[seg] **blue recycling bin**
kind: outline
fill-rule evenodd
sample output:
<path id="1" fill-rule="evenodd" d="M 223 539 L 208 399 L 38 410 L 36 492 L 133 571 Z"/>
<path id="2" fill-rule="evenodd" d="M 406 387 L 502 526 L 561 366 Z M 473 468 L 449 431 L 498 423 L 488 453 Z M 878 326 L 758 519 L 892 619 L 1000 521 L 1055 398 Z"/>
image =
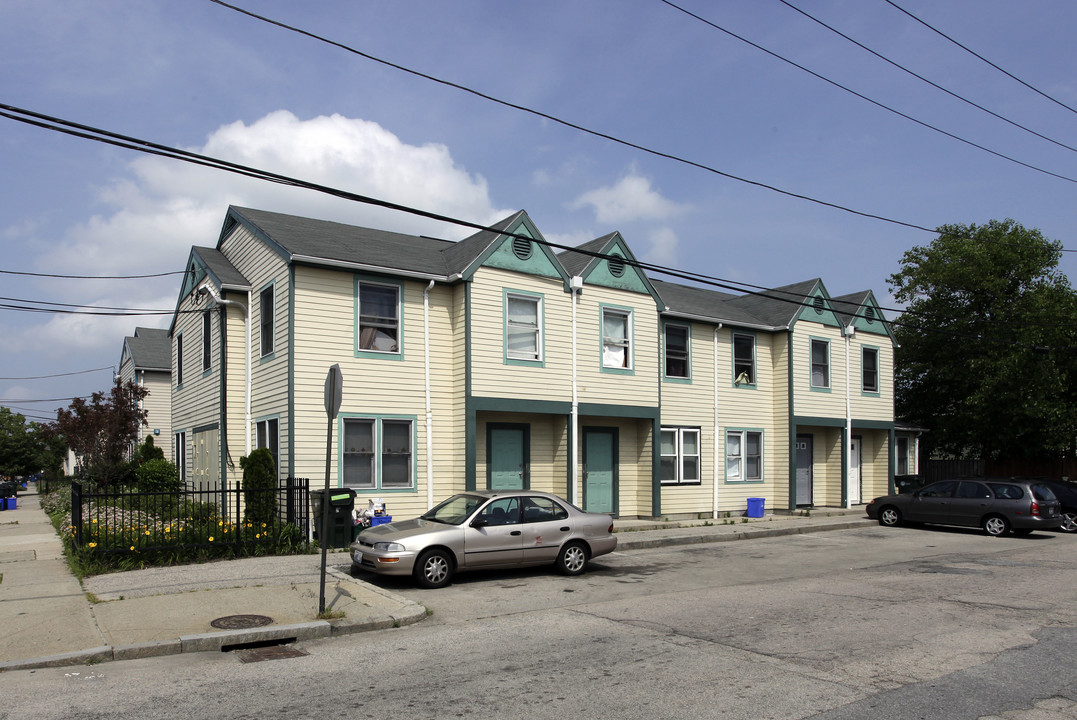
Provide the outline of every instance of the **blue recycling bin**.
<path id="1" fill-rule="evenodd" d="M 752 518 L 761 518 L 764 516 L 765 498 L 756 497 L 756 498 L 747 498 L 747 517 Z"/>

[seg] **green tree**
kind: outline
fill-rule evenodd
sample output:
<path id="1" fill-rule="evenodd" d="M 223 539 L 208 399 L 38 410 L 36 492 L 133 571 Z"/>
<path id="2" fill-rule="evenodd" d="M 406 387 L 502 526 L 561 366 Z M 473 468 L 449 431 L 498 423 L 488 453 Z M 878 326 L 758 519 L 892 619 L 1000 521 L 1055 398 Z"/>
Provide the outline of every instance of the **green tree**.
<path id="1" fill-rule="evenodd" d="M 57 409 L 57 421 L 51 425 L 53 430 L 75 454 L 89 479 L 101 486 L 124 482 L 131 478 L 133 470 L 126 457 L 146 424 L 146 411 L 139 406 L 148 393 L 147 389 L 130 381 L 124 382 L 117 377 L 109 393 L 94 392 L 89 402 L 82 398 L 76 398 L 67 409 Z"/>
<path id="2" fill-rule="evenodd" d="M 39 469 L 33 465 L 37 454 L 34 439 L 23 415 L 16 413 L 5 407 L 0 407 L 0 476 L 23 476 L 31 474 Z"/>
<path id="3" fill-rule="evenodd" d="M 1072 446 L 1076 431 L 1074 321 L 1077 316 L 1077 298 L 1066 276 L 1058 269 L 1062 245 L 1009 219 L 980 225 L 948 225 L 939 228 L 939 236 L 929 245 L 915 247 L 905 253 L 899 271 L 888 278 L 896 299 L 908 308 L 894 331 L 899 344 L 895 360 L 895 391 L 898 416 L 930 429 L 924 438 L 927 447 L 953 457 L 1011 458 L 1055 456 Z"/>
<path id="4" fill-rule="evenodd" d="M 267 448 L 254 449 L 249 456 L 239 458 L 243 474 L 243 482 L 245 501 L 245 517 L 248 522 L 257 523 L 273 523 L 277 517 L 277 499 L 274 491 L 277 486 L 275 462 L 271 451 Z"/>

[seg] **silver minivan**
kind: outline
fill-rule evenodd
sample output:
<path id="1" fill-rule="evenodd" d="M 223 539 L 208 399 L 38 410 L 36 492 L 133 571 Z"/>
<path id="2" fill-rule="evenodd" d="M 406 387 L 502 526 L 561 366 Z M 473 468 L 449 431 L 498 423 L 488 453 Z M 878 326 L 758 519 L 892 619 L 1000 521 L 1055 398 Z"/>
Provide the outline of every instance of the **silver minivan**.
<path id="1" fill-rule="evenodd" d="M 988 535 L 1001 536 L 1011 531 L 1015 534 L 1025 535 L 1037 530 L 1048 530 L 1060 527 L 1063 522 L 1059 501 L 1049 487 L 1039 482 L 1008 479 L 978 478 L 947 480 L 930 484 L 910 494 L 890 495 L 873 499 L 867 506 L 867 515 L 885 526 L 898 526 L 904 522 L 929 523 L 973 527 L 981 527 Z"/>

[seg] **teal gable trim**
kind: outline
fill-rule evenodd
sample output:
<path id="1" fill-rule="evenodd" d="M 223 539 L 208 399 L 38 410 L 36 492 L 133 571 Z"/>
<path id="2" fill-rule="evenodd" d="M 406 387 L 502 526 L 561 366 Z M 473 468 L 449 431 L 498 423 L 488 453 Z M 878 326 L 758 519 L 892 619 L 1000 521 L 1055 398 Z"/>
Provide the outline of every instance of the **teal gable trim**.
<path id="1" fill-rule="evenodd" d="M 837 316 L 830 302 L 830 297 L 825 288 L 818 282 L 812 291 L 803 302 L 803 305 L 791 324 L 801 321 L 812 322 L 842 329 L 843 325 Z"/>
<path id="2" fill-rule="evenodd" d="M 856 311 L 856 316 L 851 323 L 858 333 L 863 333 L 888 337 L 896 347 L 896 343 L 890 324 L 885 320 L 885 317 L 872 292 L 870 290 L 867 299 Z M 867 315 L 874 315 L 873 319 L 869 319 Z"/>
<path id="3" fill-rule="evenodd" d="M 525 214 L 521 214 L 520 220 L 494 240 L 468 267 L 462 274 L 463 279 L 470 281 L 478 269 L 483 266 L 494 267 L 527 274 L 560 279 L 568 286 L 568 277 L 557 258 L 539 231 Z M 526 256 L 522 257 L 515 252 L 513 242 L 518 240 L 517 235 L 532 239 Z"/>

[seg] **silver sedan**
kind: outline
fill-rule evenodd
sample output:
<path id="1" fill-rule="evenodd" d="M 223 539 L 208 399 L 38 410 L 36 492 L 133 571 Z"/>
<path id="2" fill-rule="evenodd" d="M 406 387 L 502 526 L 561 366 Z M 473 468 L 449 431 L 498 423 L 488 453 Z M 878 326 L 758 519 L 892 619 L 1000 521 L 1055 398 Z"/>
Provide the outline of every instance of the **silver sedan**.
<path id="1" fill-rule="evenodd" d="M 589 559 L 614 551 L 617 542 L 613 532 L 613 521 L 610 515 L 586 512 L 552 494 L 529 491 L 475 491 L 453 495 L 418 518 L 375 526 L 363 531 L 351 546 L 352 567 L 388 575 L 412 575 L 419 587 L 436 588 L 448 585 L 456 572 L 480 568 L 499 568 L 554 564 L 560 572 L 569 575 L 582 574 Z"/>

